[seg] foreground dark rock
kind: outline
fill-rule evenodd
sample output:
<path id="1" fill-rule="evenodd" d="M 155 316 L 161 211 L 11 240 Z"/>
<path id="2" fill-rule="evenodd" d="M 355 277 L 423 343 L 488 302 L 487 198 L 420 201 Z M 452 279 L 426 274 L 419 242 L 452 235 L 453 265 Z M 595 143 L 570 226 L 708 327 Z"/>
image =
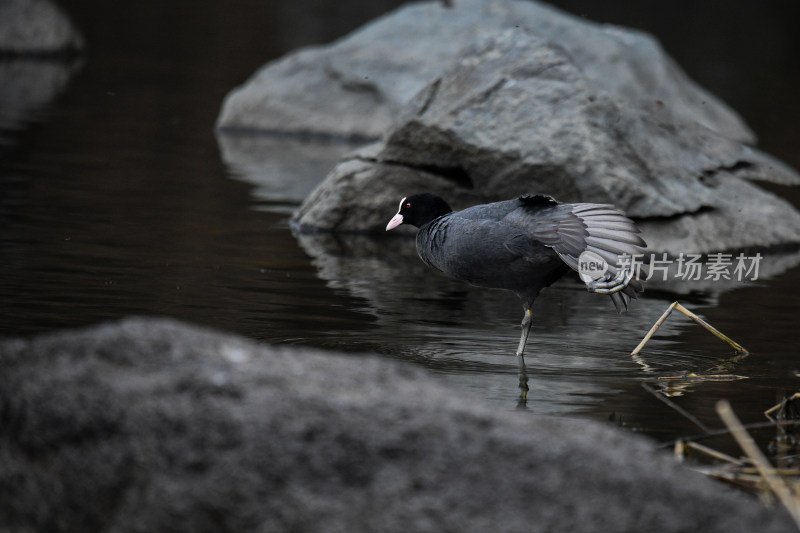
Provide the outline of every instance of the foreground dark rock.
<path id="1" fill-rule="evenodd" d="M 447 388 L 417 369 L 368 356 L 341 356 L 308 350 L 258 346 L 242 339 L 168 321 L 129 319 L 117 324 L 0 344 L 0 526 L 3 531 L 414 531 L 751 531 L 774 532 L 791 530 L 789 519 L 673 463 L 643 439 L 594 423 L 494 411 L 477 401 L 466 402 L 461 391 Z"/>

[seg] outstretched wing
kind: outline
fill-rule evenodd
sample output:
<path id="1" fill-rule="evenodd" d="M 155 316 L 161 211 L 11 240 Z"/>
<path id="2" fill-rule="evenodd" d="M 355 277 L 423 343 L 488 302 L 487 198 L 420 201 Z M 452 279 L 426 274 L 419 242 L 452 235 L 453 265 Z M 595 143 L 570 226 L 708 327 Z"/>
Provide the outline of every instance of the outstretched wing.
<path id="1" fill-rule="evenodd" d="M 570 268 L 579 271 L 579 256 L 586 251 L 593 252 L 604 259 L 608 265 L 607 278 L 612 278 L 618 273 L 621 260 L 624 256 L 635 257 L 643 253 L 646 244 L 634 222 L 629 219 L 620 211 L 610 205 L 585 203 L 575 204 L 558 204 L 549 197 L 536 196 L 519 198 L 526 207 L 538 208 L 540 215 L 536 217 L 536 223 L 531 229 L 531 235 L 538 241 L 552 248 Z M 618 293 L 612 294 L 611 298 L 618 310 L 626 309 L 631 298 L 636 298 L 643 290 L 643 283 L 634 277 L 627 287 Z"/>

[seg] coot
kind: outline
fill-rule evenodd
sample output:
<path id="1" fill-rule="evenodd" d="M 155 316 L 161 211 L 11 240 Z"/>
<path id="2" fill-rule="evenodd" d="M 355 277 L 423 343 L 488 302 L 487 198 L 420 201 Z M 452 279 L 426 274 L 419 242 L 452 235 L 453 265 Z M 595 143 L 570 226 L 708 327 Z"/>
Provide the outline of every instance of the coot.
<path id="1" fill-rule="evenodd" d="M 636 277 L 631 258 L 643 253 L 646 245 L 634 223 L 611 205 L 584 203 L 560 203 L 546 195 L 527 195 L 511 200 L 475 206 L 456 212 L 441 198 L 428 192 L 403 198 L 398 211 L 386 227 L 388 231 L 402 224 L 417 226 L 416 244 L 418 253 L 424 263 L 452 277 L 477 286 L 510 290 L 517 294 L 524 306 L 521 337 L 517 353 L 521 369 L 524 373 L 523 353 L 532 322 L 531 308 L 536 297 L 543 288 L 553 283 L 571 269 L 579 271 L 589 291 L 609 295 L 619 312 L 626 311 L 631 298 L 636 298 L 643 290 L 642 282 Z"/>

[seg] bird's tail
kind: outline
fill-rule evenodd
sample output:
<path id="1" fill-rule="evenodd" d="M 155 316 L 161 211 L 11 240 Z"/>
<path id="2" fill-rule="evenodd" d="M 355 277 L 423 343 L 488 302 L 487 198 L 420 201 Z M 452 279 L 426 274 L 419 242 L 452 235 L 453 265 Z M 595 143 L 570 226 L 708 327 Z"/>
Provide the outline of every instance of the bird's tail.
<path id="1" fill-rule="evenodd" d="M 535 222 L 530 224 L 531 235 L 536 241 L 552 248 L 569 267 L 581 274 L 590 291 L 609 295 L 619 313 L 626 311 L 630 302 L 644 291 L 643 282 L 638 278 L 644 271 L 641 264 L 646 244 L 640 235 L 640 231 L 634 222 L 613 206 L 604 204 L 581 203 L 575 204 L 557 204 L 552 198 L 538 195 L 530 195 L 519 198 L 528 209 L 536 209 L 537 216 L 528 217 Z"/>
<path id="2" fill-rule="evenodd" d="M 619 210 L 610 205 L 586 204 L 574 204 L 571 210 L 572 214 L 579 219 L 582 226 L 581 236 L 584 243 L 583 252 L 590 252 L 603 259 L 608 266 L 605 279 L 609 280 L 620 279 L 620 284 L 624 283 L 623 279 L 629 280 L 623 289 L 609 295 L 618 313 L 626 312 L 632 299 L 636 299 L 644 290 L 644 284 L 639 278 L 646 270 L 640 265 L 646 244 L 639 234 L 639 228 Z"/>
<path id="3" fill-rule="evenodd" d="M 624 289 L 618 292 L 611 294 L 610 297 L 618 313 L 626 312 L 632 299 L 636 299 L 640 294 L 644 292 L 644 285 L 639 279 L 633 278 Z"/>

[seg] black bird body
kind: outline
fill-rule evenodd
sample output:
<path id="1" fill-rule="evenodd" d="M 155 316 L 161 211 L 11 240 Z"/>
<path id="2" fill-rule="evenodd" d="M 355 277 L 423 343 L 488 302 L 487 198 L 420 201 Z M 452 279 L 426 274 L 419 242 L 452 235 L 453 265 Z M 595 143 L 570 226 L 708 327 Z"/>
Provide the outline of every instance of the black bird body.
<path id="1" fill-rule="evenodd" d="M 536 239 L 534 235 L 547 229 L 535 216 L 553 214 L 553 207 L 546 205 L 527 204 L 520 200 L 510 200 L 486 205 L 480 205 L 444 215 L 420 227 L 416 237 L 417 250 L 420 257 L 427 265 L 455 278 L 477 286 L 510 290 L 516 293 L 524 302 L 532 304 L 533 300 L 543 288 L 556 280 L 570 269 L 554 250 Z"/>
<path id="2" fill-rule="evenodd" d="M 455 212 L 440 197 L 427 193 L 404 197 L 397 213 L 386 226 L 387 231 L 403 224 L 417 226 L 416 245 L 419 256 L 428 265 L 454 278 L 479 286 L 513 291 L 521 298 L 525 312 L 522 324 L 522 333 L 517 353 L 520 370 L 520 385 L 525 399 L 527 392 L 527 380 L 523 356 L 532 321 L 532 305 L 539 292 L 565 274 L 570 268 L 580 272 L 587 261 L 604 268 L 587 273 L 582 271 L 582 278 L 590 291 L 609 295 L 618 311 L 626 310 L 631 299 L 643 291 L 642 283 L 636 277 L 632 258 L 642 255 L 646 245 L 634 223 L 611 205 L 580 203 L 573 204 L 559 203 L 549 196 L 530 195 L 511 200 L 475 206 Z"/>
<path id="3" fill-rule="evenodd" d="M 633 222 L 612 206 L 603 204 L 579 203 L 574 204 L 560 203 L 546 195 L 529 195 L 510 200 L 475 206 L 455 212 L 439 197 L 426 193 L 403 198 L 398 212 L 388 225 L 387 231 L 405 222 L 418 227 L 416 242 L 419 256 L 428 265 L 452 277 L 478 286 L 510 290 L 519 296 L 527 311 L 541 290 L 555 281 L 570 269 L 579 271 L 579 259 L 584 252 L 590 252 L 604 261 L 608 268 L 602 281 L 613 280 L 620 275 L 620 266 L 624 257 L 642 255 L 645 244 Z M 609 293 L 618 310 L 626 310 L 631 298 L 636 298 L 643 288 L 639 279 L 629 279 L 617 290 Z"/>

